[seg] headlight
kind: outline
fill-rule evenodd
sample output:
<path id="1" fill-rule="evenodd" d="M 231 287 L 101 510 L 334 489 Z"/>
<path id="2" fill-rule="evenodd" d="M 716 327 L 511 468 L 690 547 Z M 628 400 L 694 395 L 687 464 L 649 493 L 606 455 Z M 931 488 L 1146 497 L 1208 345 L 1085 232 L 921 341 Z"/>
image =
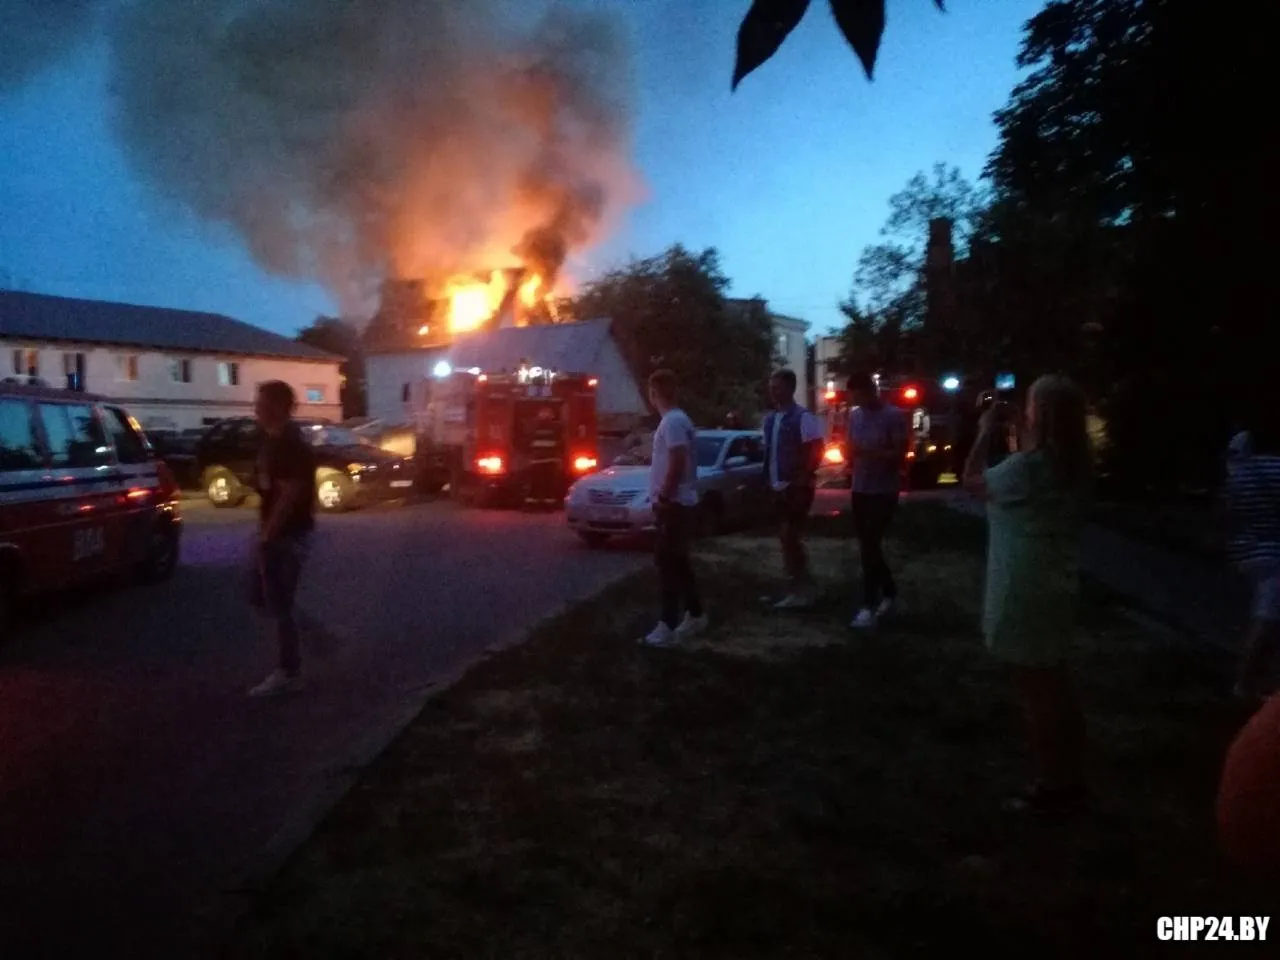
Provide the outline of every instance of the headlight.
<path id="1" fill-rule="evenodd" d="M 376 466 L 372 465 L 352 462 L 347 465 L 347 472 L 353 476 L 365 472 L 373 471 Z"/>

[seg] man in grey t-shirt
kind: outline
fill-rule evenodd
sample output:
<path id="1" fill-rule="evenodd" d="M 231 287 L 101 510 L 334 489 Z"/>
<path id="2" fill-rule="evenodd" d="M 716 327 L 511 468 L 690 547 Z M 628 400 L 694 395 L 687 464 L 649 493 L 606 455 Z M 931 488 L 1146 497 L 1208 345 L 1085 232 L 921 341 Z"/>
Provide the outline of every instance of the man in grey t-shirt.
<path id="1" fill-rule="evenodd" d="M 849 448 L 852 465 L 852 485 L 851 508 L 855 531 L 860 546 L 863 586 L 862 604 L 851 625 L 859 629 L 870 628 L 893 608 L 897 590 L 883 553 L 882 542 L 897 505 L 902 486 L 902 474 L 909 443 L 908 424 L 904 412 L 884 402 L 870 374 L 855 374 L 847 381 L 851 408 L 849 419 Z"/>

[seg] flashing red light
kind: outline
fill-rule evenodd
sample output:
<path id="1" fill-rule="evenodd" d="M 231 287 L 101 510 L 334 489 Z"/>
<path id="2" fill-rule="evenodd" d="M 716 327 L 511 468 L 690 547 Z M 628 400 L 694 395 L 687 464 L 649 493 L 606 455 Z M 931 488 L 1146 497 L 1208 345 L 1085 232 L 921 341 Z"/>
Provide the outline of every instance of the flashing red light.
<path id="1" fill-rule="evenodd" d="M 584 455 L 578 455 L 573 462 L 573 467 L 576 473 L 585 473 L 596 469 L 598 462 L 594 456 Z"/>
<path id="2" fill-rule="evenodd" d="M 833 464 L 840 464 L 844 462 L 844 457 L 839 445 L 833 444 L 826 448 L 823 459 L 826 463 Z"/>
<path id="3" fill-rule="evenodd" d="M 477 380 L 479 382 L 485 382 L 488 378 L 487 374 L 483 374 L 478 375 Z"/>
<path id="4" fill-rule="evenodd" d="M 909 460 L 912 460 L 916 458 L 916 453 L 913 451 L 908 451 L 905 457 Z"/>
<path id="5" fill-rule="evenodd" d="M 825 393 L 825 400 L 835 400 L 837 395 L 835 390 L 827 390 Z"/>
<path id="6" fill-rule="evenodd" d="M 593 377 L 587 380 L 587 385 L 590 387 L 597 387 L 599 382 L 598 378 Z"/>
<path id="7" fill-rule="evenodd" d="M 919 397 L 919 390 L 913 386 L 908 386 L 902 390 L 903 399 L 909 401 L 916 401 Z"/>
<path id="8" fill-rule="evenodd" d="M 486 456 L 476 459 L 476 466 L 479 472 L 490 475 L 494 475 L 501 474 L 505 468 L 504 460 L 499 456 Z"/>

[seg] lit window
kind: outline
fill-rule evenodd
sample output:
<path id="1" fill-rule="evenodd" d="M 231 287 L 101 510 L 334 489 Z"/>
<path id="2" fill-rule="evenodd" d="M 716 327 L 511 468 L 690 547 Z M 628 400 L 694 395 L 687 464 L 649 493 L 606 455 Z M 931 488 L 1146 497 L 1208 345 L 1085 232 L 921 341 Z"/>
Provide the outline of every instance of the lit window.
<path id="1" fill-rule="evenodd" d="M 226 387 L 239 385 L 239 366 L 237 362 L 225 362 L 218 362 L 218 381 L 220 386 Z"/>
<path id="2" fill-rule="evenodd" d="M 78 390 L 84 390 L 86 371 L 86 355 L 82 352 L 67 352 L 62 355 L 64 376 L 68 387 Z"/>
<path id="3" fill-rule="evenodd" d="M 135 354 L 119 354 L 117 358 L 117 380 L 136 382 L 139 378 L 139 357 Z"/>
<path id="4" fill-rule="evenodd" d="M 313 385 L 305 387 L 305 392 L 306 402 L 316 404 L 325 402 L 326 392 L 324 386 Z"/>
<path id="5" fill-rule="evenodd" d="M 39 352 L 34 349 L 14 349 L 12 356 L 12 363 L 13 373 L 19 376 L 39 376 Z"/>

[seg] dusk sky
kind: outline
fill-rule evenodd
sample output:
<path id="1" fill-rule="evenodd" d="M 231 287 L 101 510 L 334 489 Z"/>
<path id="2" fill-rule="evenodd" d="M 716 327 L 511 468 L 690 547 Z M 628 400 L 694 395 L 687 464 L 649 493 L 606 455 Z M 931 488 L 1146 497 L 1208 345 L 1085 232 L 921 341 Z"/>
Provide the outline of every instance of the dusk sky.
<path id="1" fill-rule="evenodd" d="M 889 0 L 889 21 L 875 82 L 870 84 L 820 1 L 775 57 L 729 93 L 736 33 L 746 0 L 596 0 L 595 5 L 621 10 L 635 56 L 634 162 L 644 181 L 644 195 L 602 243 L 571 261 L 570 272 L 579 283 L 634 256 L 655 254 L 673 242 L 719 249 L 735 295 L 762 295 L 775 310 L 808 320 L 817 334 L 841 322 L 835 303 L 848 292 L 857 254 L 876 237 L 887 212 L 886 201 L 914 173 L 942 160 L 976 178 L 996 138 L 990 114 L 1004 103 L 1018 75 L 1013 63 L 1023 23 L 1041 8 L 1041 0 L 951 0 L 944 15 L 928 0 Z M 155 196 L 130 169 L 112 130 L 106 45 L 91 40 L 16 88 L 0 94 L 0 286 L 66 295 L 221 312 L 289 334 L 337 306 L 322 288 L 266 275 L 229 230 L 201 222 Z"/>

